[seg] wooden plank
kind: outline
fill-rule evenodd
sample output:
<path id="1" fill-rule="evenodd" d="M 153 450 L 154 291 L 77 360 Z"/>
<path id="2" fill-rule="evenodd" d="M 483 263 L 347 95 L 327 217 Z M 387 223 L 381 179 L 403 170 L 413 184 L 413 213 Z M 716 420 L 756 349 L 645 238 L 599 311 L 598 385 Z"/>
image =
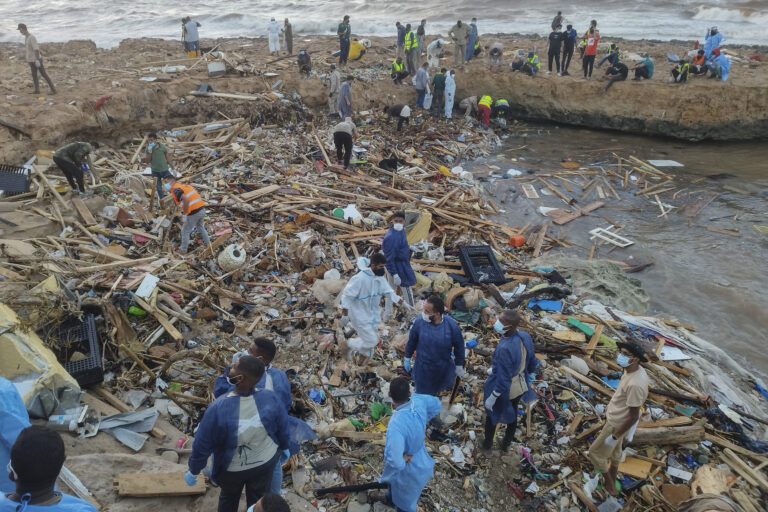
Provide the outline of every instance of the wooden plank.
<path id="1" fill-rule="evenodd" d="M 533 247 L 534 247 L 532 256 L 535 258 L 539 256 L 543 242 L 546 236 L 546 233 L 548 228 L 548 224 L 543 224 L 537 236 L 535 242 Z"/>
<path id="2" fill-rule="evenodd" d="M 381 432 L 367 432 L 347 431 L 339 429 L 331 429 L 330 434 L 335 437 L 344 438 L 356 441 L 384 441 L 384 434 Z"/>
<path id="3" fill-rule="evenodd" d="M 604 202 L 596 201 L 598 202 L 593 202 L 587 205 L 582 208 L 577 208 L 571 213 L 554 218 L 553 222 L 558 225 L 562 225 L 572 221 L 573 220 L 580 217 L 585 214 L 602 207 L 606 204 Z"/>
<path id="4" fill-rule="evenodd" d="M 206 490 L 205 478 L 199 476 L 197 482 L 194 486 L 187 486 L 184 477 L 185 472 L 181 471 L 172 473 L 129 473 L 119 474 L 114 481 L 114 489 L 117 495 L 124 497 L 144 497 L 191 496 L 205 494 Z"/>
<path id="5" fill-rule="evenodd" d="M 629 456 L 625 458 L 625 461 L 619 464 L 619 472 L 623 474 L 627 474 L 636 478 L 644 479 L 648 478 L 652 469 L 652 464 L 646 461 L 633 457 Z"/>
<path id="6" fill-rule="evenodd" d="M 575 436 L 574 440 L 580 440 L 586 438 L 597 431 L 602 428 L 605 423 L 604 421 L 600 421 L 591 427 L 585 430 L 576 436 Z"/>
<path id="7" fill-rule="evenodd" d="M 764 491 L 768 492 L 768 481 L 762 473 L 752 468 L 735 453 L 728 448 L 724 448 L 724 452 L 738 467 L 739 473 L 748 481 L 753 481 L 757 484 L 752 484 L 759 487 Z"/>
<path id="8" fill-rule="evenodd" d="M 681 214 L 688 217 L 696 217 L 702 210 L 719 196 L 719 194 L 714 192 L 709 192 L 711 193 L 706 193 L 701 196 L 694 202 L 688 205 L 682 210 Z"/>
<path id="9" fill-rule="evenodd" d="M 328 385 L 337 387 L 341 385 L 341 379 L 342 373 L 346 368 L 346 361 L 342 360 L 336 364 L 333 373 L 329 379 Z"/>
<path id="10" fill-rule="evenodd" d="M 526 197 L 530 199 L 538 199 L 539 197 L 538 193 L 533 185 L 529 183 L 526 183 L 521 185 L 521 187 Z"/>
<path id="11" fill-rule="evenodd" d="M 754 460 L 762 463 L 768 461 L 768 457 L 756 453 L 735 444 L 723 438 L 708 432 L 705 435 L 705 440 L 709 441 L 723 448 L 727 448 L 734 452 L 748 457 Z"/>
<path id="12" fill-rule="evenodd" d="M 755 507 L 752 501 L 747 494 L 743 490 L 739 489 L 731 489 L 730 493 L 734 500 L 743 508 L 745 512 L 759 512 L 759 509 Z"/>
<path id="13" fill-rule="evenodd" d="M 692 419 L 686 416 L 680 416 L 676 417 L 670 418 L 649 422 L 640 422 L 637 428 L 645 428 L 668 427 L 689 425 L 693 423 Z"/>
<path id="14" fill-rule="evenodd" d="M 135 300 L 139 306 L 153 316 L 173 339 L 177 342 L 183 342 L 183 335 L 173 326 L 165 315 L 165 314 L 153 307 L 148 303 L 139 297 L 134 295 Z"/>
<path id="15" fill-rule="evenodd" d="M 740 233 L 736 230 L 732 230 L 719 228 L 711 226 L 707 226 L 707 231 L 728 235 L 734 237 L 741 237 Z"/>
<path id="16" fill-rule="evenodd" d="M 594 503 L 584 492 L 579 485 L 573 482 L 568 482 L 568 486 L 576 497 L 592 512 L 600 512 L 598 508 Z"/>
<path id="17" fill-rule="evenodd" d="M 604 328 L 604 324 L 598 324 L 595 328 L 592 336 L 585 350 L 586 354 L 590 357 L 592 357 L 602 334 Z"/>
<path id="18" fill-rule="evenodd" d="M 75 208 L 85 224 L 87 226 L 96 224 L 97 222 L 93 216 L 88 208 L 79 196 L 73 195 L 70 199 Z"/>
<path id="19" fill-rule="evenodd" d="M 85 267 L 76 268 L 76 273 L 87 273 L 120 268 L 140 265 L 146 263 L 157 260 L 157 256 L 152 256 L 148 257 L 126 261 L 120 261 L 104 264 Z"/>
<path id="20" fill-rule="evenodd" d="M 591 387 L 597 391 L 609 397 L 612 397 L 615 391 L 600 383 L 589 378 L 584 376 L 578 372 L 568 367 L 564 366 L 560 366 L 556 368 L 564 373 L 568 374 L 581 382 Z"/>
<path id="21" fill-rule="evenodd" d="M 102 416 L 111 415 L 126 412 L 131 412 L 135 410 L 120 400 L 107 390 L 103 383 L 90 387 L 83 396 L 82 401 L 100 412 Z M 168 435 L 159 427 L 155 427 L 149 432 L 152 436 L 162 440 Z"/>
<path id="22" fill-rule="evenodd" d="M 551 336 L 559 340 L 563 341 L 567 341 L 575 343 L 582 343 L 586 342 L 586 337 L 584 333 L 570 330 L 553 331 Z"/>
<path id="23" fill-rule="evenodd" d="M 245 202 L 247 202 L 267 195 L 275 192 L 282 187 L 279 185 L 268 185 L 268 186 L 242 194 L 240 195 L 240 199 Z"/>
<path id="24" fill-rule="evenodd" d="M 584 417 L 584 413 L 579 413 L 575 414 L 573 418 L 566 431 L 566 435 L 571 436 L 576 430 L 580 424 Z"/>

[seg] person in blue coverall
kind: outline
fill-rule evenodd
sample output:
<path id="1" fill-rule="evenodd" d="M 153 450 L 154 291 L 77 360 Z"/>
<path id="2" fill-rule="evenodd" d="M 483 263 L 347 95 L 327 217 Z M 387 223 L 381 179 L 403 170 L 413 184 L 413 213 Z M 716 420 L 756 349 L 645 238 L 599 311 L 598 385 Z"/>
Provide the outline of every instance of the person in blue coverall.
<path id="1" fill-rule="evenodd" d="M 501 444 L 502 450 L 506 451 L 515 437 L 519 401 L 527 398 L 525 394 L 510 400 L 509 395 L 512 378 L 521 372 L 525 372 L 527 382 L 528 394 L 532 393 L 530 386 L 531 380 L 530 376 L 539 363 L 535 356 L 532 338 L 527 332 L 518 329 L 521 319 L 520 315 L 512 310 L 505 310 L 495 322 L 494 329 L 502 336 L 492 356 L 493 365 L 491 374 L 486 381 L 484 388 L 484 404 L 486 412 L 484 450 L 490 450 L 497 425 L 502 423 L 507 425 L 505 434 Z M 523 362 L 521 344 L 525 349 L 525 359 Z"/>
<path id="2" fill-rule="evenodd" d="M 417 394 L 411 395 L 409 380 L 405 377 L 397 377 L 391 381 L 389 394 L 393 402 L 394 410 L 387 429 L 384 453 L 385 465 L 380 481 L 391 485 L 387 497 L 397 508 L 398 512 L 415 512 L 421 492 L 433 475 L 434 460 L 429 456 L 425 447 L 425 431 L 427 422 L 440 413 L 441 403 L 436 396 Z"/>
<path id="3" fill-rule="evenodd" d="M 710 72 L 710 78 L 718 78 L 722 81 L 726 81 L 728 79 L 731 62 L 728 57 L 721 53 L 720 49 L 715 49 L 712 54 L 713 56 L 712 60 L 708 61 L 708 65 Z"/>
<path id="4" fill-rule="evenodd" d="M 476 18 L 472 18 L 470 25 L 470 30 L 467 43 L 466 50 L 466 61 L 469 61 L 474 55 L 475 42 L 478 37 L 477 20 Z"/>
<path id="5" fill-rule="evenodd" d="M 703 48 L 704 50 L 706 59 L 712 59 L 712 55 L 715 49 L 719 49 L 724 39 L 723 35 L 719 32 L 717 26 L 712 26 L 708 31 L 705 37 L 705 40 Z"/>
<path id="6" fill-rule="evenodd" d="M 15 386 L 7 379 L 0 377 L 0 492 L 11 492 L 15 489 L 15 485 L 10 479 L 5 469 L 10 459 L 11 448 L 21 430 L 30 425 L 28 415 L 23 402 Z"/>
<path id="7" fill-rule="evenodd" d="M 404 301 L 412 307 L 414 303 L 411 287 L 416 284 L 416 278 L 410 263 L 411 254 L 405 231 L 405 212 L 395 212 L 391 218 L 392 224 L 385 234 L 382 244 L 382 251 L 386 257 L 386 268 L 391 277 L 390 283 L 395 289 L 399 285 Z"/>
<path id="8" fill-rule="evenodd" d="M 444 390 L 452 387 L 456 375 L 460 378 L 464 377 L 465 349 L 462 333 L 455 319 L 445 314 L 444 302 L 437 296 L 433 295 L 428 298 L 424 305 L 421 317 L 416 320 L 411 328 L 405 350 L 404 369 L 411 373 L 412 357 L 416 352 L 416 359 L 413 365 L 413 378 L 417 394 L 437 395 Z"/>
<path id="9" fill-rule="evenodd" d="M 55 484 L 65 460 L 65 448 L 63 440 L 58 433 L 43 426 L 34 425 L 24 428 L 19 434 L 11 449 L 10 462 L 7 467 L 10 478 L 15 483 L 15 491 L 8 494 L 0 493 L 0 512 L 96 512 L 95 508 L 87 502 L 75 497 L 55 491 Z"/>
<path id="10" fill-rule="evenodd" d="M 207 464 L 209 456 L 213 454 L 213 460 L 210 480 L 221 487 L 217 512 L 237 512 L 242 491 L 245 486 L 247 507 L 255 504 L 270 488 L 275 465 L 288 459 L 290 439 L 288 415 L 276 392 L 254 388 L 265 374 L 265 364 L 259 359 L 250 355 L 243 355 L 230 368 L 228 379 L 235 389 L 215 399 L 205 412 L 197 430 L 185 478 L 186 483 L 191 486 L 196 485 L 198 475 Z"/>

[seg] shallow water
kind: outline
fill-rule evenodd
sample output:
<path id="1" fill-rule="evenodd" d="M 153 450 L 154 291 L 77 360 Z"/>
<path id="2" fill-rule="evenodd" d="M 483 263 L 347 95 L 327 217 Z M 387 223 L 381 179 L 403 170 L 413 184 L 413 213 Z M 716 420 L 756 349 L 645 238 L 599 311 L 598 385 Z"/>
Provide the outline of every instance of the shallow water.
<path id="1" fill-rule="evenodd" d="M 528 125 L 527 137 L 512 136 L 504 140 L 506 149 L 486 163 L 500 167 L 499 173 L 511 168 L 528 171 L 511 159 L 549 169 L 561 169 L 560 161 L 570 158 L 583 164 L 616 163 L 607 159 L 610 153 L 594 150 L 611 148 L 621 155 L 633 154 L 641 159 L 672 159 L 684 164 L 684 168 L 662 168 L 666 173 L 680 175 L 684 180 L 677 189 L 716 191 L 722 194 L 693 219 L 672 212 L 664 219 L 655 203 L 614 186 L 623 200 L 618 201 L 612 196 L 605 200 L 606 206 L 593 212 L 596 216 L 579 218 L 563 226 L 551 225 L 548 234 L 584 246 L 556 250 L 586 258 L 593 243 L 588 231 L 598 226 L 607 227 L 608 223 L 600 215 L 626 226 L 619 234 L 635 241 L 634 245 L 608 253 L 609 245 L 600 246 L 594 257 L 622 261 L 654 261 L 652 266 L 631 276 L 640 280 L 651 298 L 648 313 L 696 326 L 698 335 L 741 356 L 763 372 L 768 372 L 768 351 L 764 348 L 768 329 L 768 275 L 766 261 L 768 254 L 768 235 L 759 233 L 752 225 L 768 225 L 768 143 L 692 143 L 566 127 Z M 545 196 L 537 185 L 541 199 L 529 199 L 513 192 L 519 185 L 513 180 L 493 180 L 485 185 L 506 212 L 503 217 L 510 225 L 540 224 L 548 220 L 536 210 L 539 205 L 568 208 L 557 196 Z M 739 238 L 708 231 L 707 226 L 739 231 Z M 668 193 L 659 198 L 678 205 L 687 192 L 682 192 L 674 202 Z M 582 197 L 581 187 L 572 185 L 575 197 Z M 594 193 L 579 205 L 599 200 Z M 697 182 L 700 177 L 714 177 Z"/>

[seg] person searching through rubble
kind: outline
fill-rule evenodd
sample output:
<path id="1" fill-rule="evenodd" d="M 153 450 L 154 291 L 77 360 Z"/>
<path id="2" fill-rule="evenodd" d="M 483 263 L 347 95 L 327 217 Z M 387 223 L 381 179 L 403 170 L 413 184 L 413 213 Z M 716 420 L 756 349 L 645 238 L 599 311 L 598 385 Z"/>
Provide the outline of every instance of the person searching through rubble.
<path id="1" fill-rule="evenodd" d="M 164 186 L 171 196 L 175 203 L 181 208 L 182 214 L 181 242 L 180 253 L 186 254 L 190 241 L 190 237 L 195 230 L 199 232 L 204 245 L 210 245 L 210 240 L 204 225 L 205 214 L 206 214 L 205 203 L 195 188 L 190 185 L 178 183 L 175 177 L 169 174 L 168 179 Z"/>
<path id="2" fill-rule="evenodd" d="M 49 510 L 59 512 L 96 512 L 95 508 L 88 503 L 75 497 L 55 491 L 55 483 L 65 460 L 65 444 L 58 433 L 43 426 L 33 425 L 22 430 L 11 448 L 10 459 L 6 469 L 11 481 L 15 483 L 15 492 L 7 494 L 0 493 L 0 512 L 40 512 Z"/>
<path id="3" fill-rule="evenodd" d="M 84 182 L 84 173 L 85 165 L 92 173 L 94 168 L 91 159 L 91 153 L 101 146 L 97 142 L 93 141 L 89 143 L 81 142 L 73 142 L 56 150 L 53 155 L 53 161 L 63 173 L 73 192 L 79 193 L 80 195 L 93 193 L 91 191 L 87 191 Z"/>
<path id="4" fill-rule="evenodd" d="M 147 144 L 145 162 L 150 164 L 151 174 L 155 181 L 155 186 L 159 201 L 164 197 L 163 186 L 163 179 L 173 176 L 169 169 L 174 166 L 168 155 L 168 151 L 166 146 L 158 141 L 157 134 L 153 132 L 147 135 Z"/>
<path id="5" fill-rule="evenodd" d="M 517 427 L 518 407 L 521 399 L 526 399 L 526 394 L 530 394 L 533 372 L 539 363 L 535 356 L 532 338 L 526 331 L 519 329 L 522 319 L 515 310 L 504 310 L 494 324 L 494 329 L 501 337 L 492 357 L 492 372 L 485 382 L 484 391 L 484 405 L 486 413 L 484 441 L 481 448 L 486 451 L 490 451 L 498 423 L 506 424 L 506 431 L 501 443 L 501 451 L 507 451 L 512 441 L 516 442 L 515 433 Z"/>
<path id="6" fill-rule="evenodd" d="M 233 390 L 219 397 L 207 408 L 198 427 L 188 465 L 188 470 L 184 477 L 187 484 L 193 487 L 197 482 L 197 476 L 206 466 L 209 457 L 213 455 L 210 480 L 221 487 L 217 512 L 236 512 L 244 486 L 248 508 L 258 502 L 270 489 L 275 465 L 288 460 L 290 443 L 288 417 L 284 406 L 274 392 L 254 387 L 264 376 L 265 364 L 259 359 L 249 354 L 239 358 L 230 371 L 229 381 L 235 386 Z"/>
<path id="7" fill-rule="evenodd" d="M 413 375 L 416 392 L 420 394 L 437 395 L 453 386 L 456 377 L 464 378 L 465 348 L 462 332 L 455 319 L 446 314 L 445 305 L 440 297 L 432 295 L 424 303 L 421 316 L 417 318 L 411 328 L 405 350 L 404 369 Z M 415 362 L 411 361 L 415 353 Z"/>
<path id="8" fill-rule="evenodd" d="M 623 368 L 624 372 L 614 393 L 606 409 L 606 423 L 597 438 L 589 448 L 588 456 L 595 469 L 604 474 L 604 486 L 611 495 L 617 495 L 616 481 L 618 466 L 621 461 L 624 440 L 631 441 L 640 419 L 642 407 L 648 396 L 649 378 L 644 368 L 639 365 L 648 361 L 641 346 L 630 343 L 617 343 L 619 351 L 616 357 L 616 363 Z"/>
<path id="9" fill-rule="evenodd" d="M 277 494 L 270 493 L 265 495 L 254 505 L 248 508 L 246 512 L 291 512 L 290 507 L 286 500 Z"/>

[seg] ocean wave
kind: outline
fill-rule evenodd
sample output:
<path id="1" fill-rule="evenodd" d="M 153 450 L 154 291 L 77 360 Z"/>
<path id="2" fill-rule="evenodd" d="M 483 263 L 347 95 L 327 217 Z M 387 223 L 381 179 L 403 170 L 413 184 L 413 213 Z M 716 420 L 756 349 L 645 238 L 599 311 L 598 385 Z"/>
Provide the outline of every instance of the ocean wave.
<path id="1" fill-rule="evenodd" d="M 738 8 L 715 7 L 699 6 L 696 11 L 693 17 L 694 20 L 699 20 L 714 24 L 714 22 L 731 22 L 757 24 L 768 25 L 768 11 L 744 7 Z"/>

